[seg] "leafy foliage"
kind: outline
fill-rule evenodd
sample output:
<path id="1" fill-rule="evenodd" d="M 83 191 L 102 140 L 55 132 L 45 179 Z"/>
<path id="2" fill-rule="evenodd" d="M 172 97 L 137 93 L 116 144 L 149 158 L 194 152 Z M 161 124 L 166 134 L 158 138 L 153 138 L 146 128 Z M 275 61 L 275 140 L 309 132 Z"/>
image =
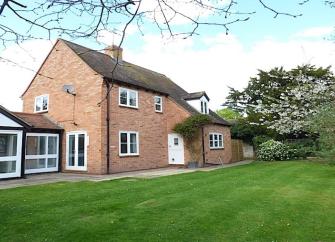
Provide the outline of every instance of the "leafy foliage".
<path id="1" fill-rule="evenodd" d="M 211 122 L 211 121 L 208 115 L 200 114 L 199 115 L 195 115 L 191 116 L 183 121 L 183 122 L 176 124 L 176 125 L 173 130 L 177 133 L 178 133 L 186 139 L 189 140 L 193 139 L 198 133 L 200 128 L 207 124 Z"/>
<path id="2" fill-rule="evenodd" d="M 290 147 L 286 145 L 281 142 L 273 140 L 268 140 L 259 146 L 259 149 L 257 153 L 257 157 L 259 160 L 266 161 L 287 160 L 296 159 L 297 157 L 296 150 L 290 149 Z"/>
<path id="3" fill-rule="evenodd" d="M 242 115 L 238 112 L 237 111 L 230 108 L 224 108 L 220 110 L 217 110 L 217 114 L 221 117 L 227 120 L 236 120 L 242 118 Z"/>
<path id="4" fill-rule="evenodd" d="M 287 71 L 282 68 L 275 68 L 267 72 L 260 70 L 258 76 L 250 79 L 248 87 L 242 91 L 231 89 L 226 104 L 229 107 L 240 112 L 247 114 L 249 123 L 255 126 L 262 126 L 272 129 L 280 135 L 290 136 L 291 135 L 304 136 L 307 123 L 305 118 L 316 112 L 319 106 L 333 99 L 335 95 L 335 79 L 334 74 L 330 71 L 330 67 L 326 68 L 319 68 L 309 65 L 303 65 L 291 70 Z"/>
<path id="5" fill-rule="evenodd" d="M 260 145 L 270 140 L 272 140 L 272 137 L 265 135 L 258 135 L 260 136 L 255 136 L 252 140 L 252 142 L 254 146 L 256 149 L 257 150 L 259 149 Z"/>
<path id="6" fill-rule="evenodd" d="M 318 134 L 318 138 L 320 145 L 320 150 L 319 155 L 330 160 L 334 162 L 335 160 L 335 110 L 334 103 L 330 103 L 321 107 L 316 114 L 312 116 L 309 120 L 309 131 Z"/>
<path id="7" fill-rule="evenodd" d="M 286 140 L 283 142 L 291 148 L 289 149 L 293 149 L 295 150 L 298 157 L 304 159 L 310 156 L 314 156 L 318 153 L 319 147 L 319 143 L 316 139 L 312 137 L 313 138 L 298 139 L 294 139 Z"/>

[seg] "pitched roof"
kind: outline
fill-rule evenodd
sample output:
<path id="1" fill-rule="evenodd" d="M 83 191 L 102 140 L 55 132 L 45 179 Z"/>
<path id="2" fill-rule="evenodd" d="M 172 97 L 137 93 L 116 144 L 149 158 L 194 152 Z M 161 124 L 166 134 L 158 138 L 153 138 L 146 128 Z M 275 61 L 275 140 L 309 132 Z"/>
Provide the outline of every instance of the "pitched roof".
<path id="1" fill-rule="evenodd" d="M 62 128 L 52 121 L 46 116 L 42 114 L 31 113 L 13 112 L 12 113 L 12 114 L 22 120 L 32 128 L 39 129 L 48 129 L 57 130 L 61 130 L 64 128 Z"/>
<path id="2" fill-rule="evenodd" d="M 184 97 L 191 95 L 182 88 L 176 84 L 170 79 L 164 75 L 139 66 L 125 61 L 119 62 L 113 74 L 112 71 L 116 64 L 116 60 L 108 55 L 85 47 L 65 40 L 61 40 L 70 48 L 87 64 L 95 71 L 99 74 L 108 79 L 114 79 L 111 81 L 119 82 L 123 84 L 135 86 L 170 96 L 181 106 L 192 114 L 198 114 L 199 112 L 190 105 L 187 102 Z M 226 125 L 230 125 L 229 123 L 216 115 L 215 116 L 212 111 L 211 117 L 215 123 Z"/>
<path id="3" fill-rule="evenodd" d="M 202 92 L 198 92 L 190 93 L 183 98 L 186 100 L 194 100 L 199 99 L 204 96 L 208 99 L 206 100 L 210 100 L 208 96 L 205 91 L 200 91 Z"/>
<path id="4" fill-rule="evenodd" d="M 30 128 L 32 126 L 24 120 L 19 117 L 15 115 L 10 111 L 4 107 L 0 105 L 0 113 L 4 115 L 10 119 L 16 122 L 26 128 Z"/>

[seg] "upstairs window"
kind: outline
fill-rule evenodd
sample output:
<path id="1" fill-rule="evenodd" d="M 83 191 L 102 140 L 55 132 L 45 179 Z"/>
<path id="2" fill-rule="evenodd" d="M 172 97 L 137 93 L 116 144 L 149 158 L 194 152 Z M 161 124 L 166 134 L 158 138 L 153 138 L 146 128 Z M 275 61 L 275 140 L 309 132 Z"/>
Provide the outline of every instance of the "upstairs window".
<path id="1" fill-rule="evenodd" d="M 201 113 L 204 114 L 208 114 L 209 113 L 208 106 L 208 102 L 206 101 L 200 101 L 201 105 Z"/>
<path id="2" fill-rule="evenodd" d="M 220 149 L 224 148 L 223 141 L 223 135 L 219 133 L 210 133 L 209 136 L 209 145 L 210 149 Z"/>
<path id="3" fill-rule="evenodd" d="M 34 112 L 36 113 L 43 112 L 47 112 L 48 110 L 49 99 L 49 95 L 42 95 L 35 98 L 35 103 Z"/>
<path id="4" fill-rule="evenodd" d="M 162 97 L 158 96 L 155 96 L 154 99 L 155 111 L 158 112 L 162 112 L 163 110 L 162 101 Z"/>
<path id="5" fill-rule="evenodd" d="M 120 156 L 124 156 L 139 155 L 139 147 L 138 132 L 121 131 L 120 133 L 119 142 L 119 154 Z"/>
<path id="6" fill-rule="evenodd" d="M 138 92 L 136 91 L 124 88 L 119 88 L 119 105 L 122 106 L 134 108 L 138 108 Z"/>

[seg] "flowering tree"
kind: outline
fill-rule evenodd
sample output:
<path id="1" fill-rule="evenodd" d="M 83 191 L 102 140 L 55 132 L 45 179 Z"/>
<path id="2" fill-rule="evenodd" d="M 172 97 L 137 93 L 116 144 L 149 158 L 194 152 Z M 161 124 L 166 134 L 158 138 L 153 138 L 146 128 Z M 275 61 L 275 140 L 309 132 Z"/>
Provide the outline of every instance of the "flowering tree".
<path id="1" fill-rule="evenodd" d="M 300 74 L 295 80 L 296 86 L 289 87 L 281 94 L 279 99 L 274 100 L 271 102 L 262 103 L 261 101 L 255 106 L 255 110 L 265 115 L 261 121 L 271 129 L 274 129 L 282 134 L 298 134 L 302 132 L 306 132 L 310 123 L 309 117 L 315 115 L 322 106 L 323 105 L 334 100 L 335 94 L 335 83 L 333 77 L 316 78 Z M 264 118 L 270 114 L 273 118 L 272 120 L 267 120 Z"/>
<path id="2" fill-rule="evenodd" d="M 259 126 L 264 126 L 269 129 L 274 130 L 283 135 L 300 135 L 305 133 L 310 122 L 308 117 L 317 113 L 317 110 L 324 104 L 333 100 L 335 95 L 335 78 L 329 67 L 327 68 L 319 68 L 309 65 L 304 65 L 286 72 L 283 68 L 275 68 L 268 72 L 260 71 L 258 77 L 251 79 L 247 88 L 242 92 L 232 89 L 226 104 L 233 108 L 243 110 L 249 117 L 249 123 Z"/>

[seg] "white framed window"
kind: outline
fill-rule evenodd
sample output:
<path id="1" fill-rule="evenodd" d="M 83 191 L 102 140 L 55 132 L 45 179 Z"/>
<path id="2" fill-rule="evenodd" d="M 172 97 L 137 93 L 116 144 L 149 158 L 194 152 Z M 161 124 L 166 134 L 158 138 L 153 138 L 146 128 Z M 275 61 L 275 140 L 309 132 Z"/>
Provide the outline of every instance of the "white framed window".
<path id="1" fill-rule="evenodd" d="M 33 133 L 27 133 L 26 142 L 25 170 L 26 175 L 27 174 L 43 172 L 49 172 L 58 171 L 59 144 L 59 134 Z"/>
<path id="2" fill-rule="evenodd" d="M 46 112 L 48 111 L 49 103 L 49 96 L 50 95 L 46 94 L 44 95 L 43 95 L 35 97 L 34 112 L 37 113 L 42 112 Z"/>
<path id="3" fill-rule="evenodd" d="M 203 100 L 200 101 L 201 107 L 201 113 L 204 114 L 208 114 L 209 113 L 208 106 L 208 102 Z"/>
<path id="4" fill-rule="evenodd" d="M 139 137 L 138 132 L 130 131 L 120 131 L 119 134 L 119 155 L 122 156 L 132 156 L 139 155 Z"/>
<path id="5" fill-rule="evenodd" d="M 68 132 L 66 136 L 66 169 L 71 170 L 75 170 L 86 171 L 87 169 L 87 148 L 89 141 L 86 131 L 74 131 L 72 132 Z"/>
<path id="6" fill-rule="evenodd" d="M 155 96 L 154 99 L 155 111 L 158 112 L 163 112 L 163 100 L 161 96 Z"/>
<path id="7" fill-rule="evenodd" d="M 134 108 L 138 108 L 138 91 L 133 90 L 119 87 L 119 105 L 122 106 Z"/>
<path id="8" fill-rule="evenodd" d="M 210 133 L 209 136 L 209 145 L 210 149 L 220 149 L 224 148 L 224 146 L 223 135 L 220 133 Z"/>

